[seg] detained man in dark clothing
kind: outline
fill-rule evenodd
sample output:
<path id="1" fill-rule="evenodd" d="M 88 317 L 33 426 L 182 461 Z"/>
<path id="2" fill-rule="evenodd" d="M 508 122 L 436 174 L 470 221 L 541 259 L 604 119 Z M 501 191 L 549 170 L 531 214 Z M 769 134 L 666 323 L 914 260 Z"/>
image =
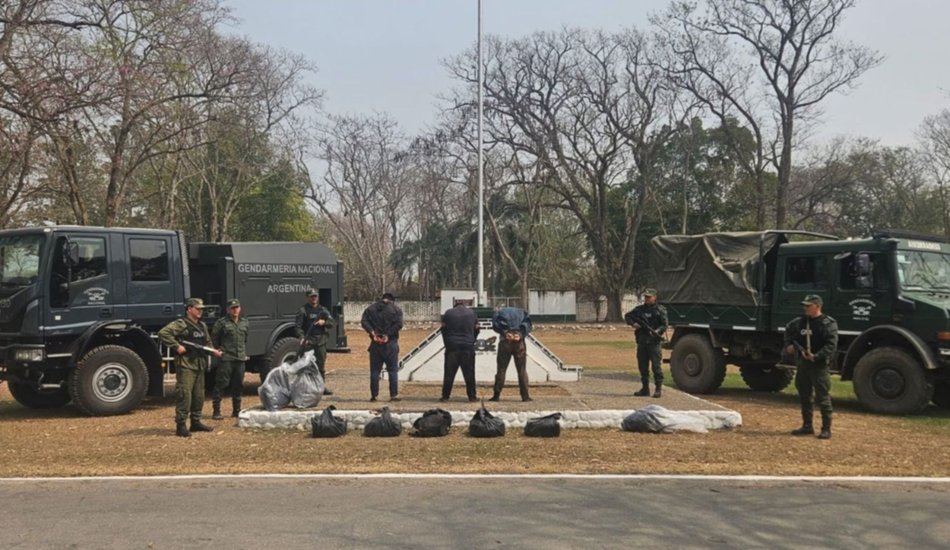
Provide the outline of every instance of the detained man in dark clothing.
<path id="1" fill-rule="evenodd" d="M 400 401 L 398 390 L 399 333 L 403 324 L 403 312 L 395 303 L 395 297 L 389 292 L 382 294 L 380 300 L 365 309 L 360 324 L 370 337 L 369 353 L 371 377 L 370 381 L 371 401 L 376 401 L 379 393 L 379 379 L 384 365 L 386 366 L 389 382 L 390 401 Z"/>
<path id="2" fill-rule="evenodd" d="M 525 340 L 532 328 L 532 323 L 527 312 L 520 308 L 507 307 L 497 310 L 494 314 L 492 320 L 492 329 L 501 336 L 499 340 L 497 355 L 497 369 L 494 383 L 493 396 L 489 401 L 499 401 L 501 392 L 504 385 L 508 366 L 512 358 L 514 358 L 522 401 L 532 401 L 529 395 L 529 382 L 526 367 L 526 347 Z"/>
<path id="3" fill-rule="evenodd" d="M 440 401 L 444 402 L 449 400 L 457 373 L 460 367 L 464 378 L 468 399 L 471 403 L 477 400 L 475 378 L 475 342 L 479 329 L 475 313 L 463 303 L 458 301 L 453 308 L 446 310 L 442 316 L 442 327 L 441 331 L 445 350 L 444 359 L 444 377 L 441 397 Z"/>

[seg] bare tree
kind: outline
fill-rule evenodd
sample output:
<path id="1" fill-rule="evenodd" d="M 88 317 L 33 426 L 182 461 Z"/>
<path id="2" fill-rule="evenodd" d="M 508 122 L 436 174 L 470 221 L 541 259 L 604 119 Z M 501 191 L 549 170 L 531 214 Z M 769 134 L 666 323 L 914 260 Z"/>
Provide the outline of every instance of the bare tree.
<path id="1" fill-rule="evenodd" d="M 837 39 L 835 35 L 847 10 L 854 6 L 854 0 L 705 0 L 702 10 L 695 2 L 675 1 L 667 13 L 668 29 L 675 27 L 674 49 L 681 63 L 678 70 L 688 88 L 695 92 L 714 113 L 738 117 L 751 127 L 760 146 L 756 158 L 745 161 L 751 174 L 761 174 L 761 157 L 774 135 L 765 129 L 772 125 L 778 138 L 769 154 L 779 176 L 775 196 L 775 226 L 786 226 L 787 196 L 792 164 L 792 152 L 799 127 L 820 115 L 819 105 L 830 94 L 853 87 L 863 73 L 881 62 L 882 57 L 868 48 Z M 751 79 L 732 58 L 729 47 L 746 52 L 755 60 L 759 78 Z M 767 100 L 767 109 L 758 112 L 757 105 L 760 100 Z M 763 95 L 748 96 L 750 89 Z M 764 200 L 760 197 L 757 207 L 761 208 Z"/>
<path id="2" fill-rule="evenodd" d="M 649 188 L 656 183 L 652 172 L 657 149 L 676 127 L 677 99 L 665 76 L 650 58 L 652 46 L 647 38 L 634 31 L 618 35 L 565 30 L 558 33 L 538 33 L 520 40 L 489 39 L 485 85 L 488 107 L 489 139 L 512 150 L 522 166 L 538 166 L 535 179 L 551 192 L 553 199 L 545 205 L 571 212 L 591 250 L 601 288 L 608 297 L 608 319 L 620 320 L 622 297 L 634 270 L 635 244 Z M 476 78 L 468 56 L 460 56 L 448 64 L 454 77 L 470 85 Z"/>
<path id="3" fill-rule="evenodd" d="M 943 232 L 946 237 L 950 239 L 950 110 L 945 109 L 936 115 L 930 116 L 925 119 L 918 132 L 920 148 L 935 187 L 937 196 L 941 205 Z"/>
<path id="4" fill-rule="evenodd" d="M 370 117 L 333 117 L 319 141 L 319 160 L 326 164 L 322 180 L 312 180 L 308 198 L 336 231 L 336 235 L 345 245 L 344 255 L 351 257 L 350 272 L 359 292 L 365 296 L 378 295 L 396 283 L 397 278 L 389 263 L 390 254 L 404 242 L 410 230 L 402 212 L 410 190 L 407 179 L 411 156 L 407 152 L 407 141 L 391 118 L 384 114 Z"/>

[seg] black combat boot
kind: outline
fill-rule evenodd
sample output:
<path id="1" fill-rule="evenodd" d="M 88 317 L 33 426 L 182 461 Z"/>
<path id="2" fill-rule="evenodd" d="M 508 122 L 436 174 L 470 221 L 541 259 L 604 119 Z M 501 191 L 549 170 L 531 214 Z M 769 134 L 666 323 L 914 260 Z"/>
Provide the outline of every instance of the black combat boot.
<path id="1" fill-rule="evenodd" d="M 190 432 L 186 427 L 184 422 L 179 422 L 176 426 L 176 436 L 181 437 L 191 437 L 192 434 Z"/>
<path id="2" fill-rule="evenodd" d="M 660 398 L 662 395 L 662 385 L 661 383 L 657 383 L 655 387 L 655 390 L 653 394 L 653 398 Z"/>
<path id="3" fill-rule="evenodd" d="M 797 436 L 810 435 L 814 435 L 814 430 L 812 416 L 812 412 L 805 413 L 804 411 L 802 414 L 803 422 L 802 426 L 797 429 L 792 431 L 791 434 Z"/>
<path id="4" fill-rule="evenodd" d="M 204 424 L 198 419 L 192 419 L 191 421 L 190 428 L 191 432 L 212 432 L 213 428 L 209 426 Z"/>
<path id="5" fill-rule="evenodd" d="M 232 399 L 232 411 L 231 418 L 237 418 L 241 409 L 241 399 Z"/>
<path id="6" fill-rule="evenodd" d="M 500 400 L 500 396 L 502 389 L 504 385 L 504 379 L 499 380 L 497 374 L 496 376 L 493 388 L 493 396 L 488 400 L 496 402 Z"/>
<path id="7" fill-rule="evenodd" d="M 818 436 L 819 439 L 831 439 L 831 415 L 822 415 L 822 424 L 820 432 Z"/>
<path id="8" fill-rule="evenodd" d="M 633 396 L 649 396 L 650 394 L 649 383 L 645 382 L 644 382 L 641 389 L 633 394 L 635 395 Z"/>
<path id="9" fill-rule="evenodd" d="M 213 407 L 212 420 L 222 420 L 223 418 L 221 411 L 221 404 L 220 400 L 215 400 L 213 403 Z"/>
<path id="10" fill-rule="evenodd" d="M 323 391 L 323 395 L 328 396 L 330 396 L 334 394 L 334 392 L 327 387 L 325 387 Z"/>

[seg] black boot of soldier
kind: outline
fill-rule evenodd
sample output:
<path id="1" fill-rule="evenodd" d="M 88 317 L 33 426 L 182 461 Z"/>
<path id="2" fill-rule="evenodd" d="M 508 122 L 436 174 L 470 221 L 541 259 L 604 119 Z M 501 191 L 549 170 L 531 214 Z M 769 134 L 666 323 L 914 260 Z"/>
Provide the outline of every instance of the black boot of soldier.
<path id="1" fill-rule="evenodd" d="M 232 399 L 232 411 L 231 418 L 237 418 L 241 409 L 241 399 Z"/>
<path id="2" fill-rule="evenodd" d="M 822 415 L 822 424 L 820 432 L 818 436 L 819 439 L 831 439 L 831 415 Z"/>
<path id="3" fill-rule="evenodd" d="M 176 436 L 181 437 L 191 437 L 191 433 L 186 427 L 184 421 L 176 424 Z"/>
<path id="4" fill-rule="evenodd" d="M 190 430 L 192 432 L 212 432 L 213 428 L 207 425 L 203 424 L 200 420 L 196 419 L 191 419 Z"/>
<path id="5" fill-rule="evenodd" d="M 500 400 L 500 396 L 502 389 L 504 385 L 504 379 L 499 380 L 498 375 L 496 375 L 493 388 L 493 396 L 488 400 L 496 402 Z"/>
<path id="6" fill-rule="evenodd" d="M 662 395 L 662 384 L 658 383 L 657 383 L 653 394 L 653 398 L 660 398 Z"/>
<path id="7" fill-rule="evenodd" d="M 633 396 L 649 396 L 650 394 L 649 384 L 646 382 L 644 382 L 641 389 L 633 394 L 635 395 Z"/>
<path id="8" fill-rule="evenodd" d="M 334 392 L 327 387 L 325 387 L 323 391 L 323 395 L 329 396 L 334 394 Z"/>
<path id="9" fill-rule="evenodd" d="M 213 401 L 213 407 L 212 420 L 222 420 L 223 418 L 221 411 L 221 404 L 220 400 Z"/>
<path id="10" fill-rule="evenodd" d="M 803 423 L 801 427 L 791 432 L 792 435 L 799 436 L 810 435 L 814 435 L 814 430 L 812 416 L 812 412 L 805 413 L 804 411 L 802 414 L 803 419 Z"/>

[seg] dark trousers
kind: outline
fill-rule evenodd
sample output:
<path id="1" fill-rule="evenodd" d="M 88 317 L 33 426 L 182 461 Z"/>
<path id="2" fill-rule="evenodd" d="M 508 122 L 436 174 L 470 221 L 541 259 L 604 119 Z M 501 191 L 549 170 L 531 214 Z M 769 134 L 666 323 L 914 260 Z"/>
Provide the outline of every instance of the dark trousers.
<path id="1" fill-rule="evenodd" d="M 651 365 L 655 384 L 662 385 L 663 379 L 661 352 L 659 343 L 638 343 L 636 355 L 641 381 L 644 385 L 648 385 Z"/>
<path id="2" fill-rule="evenodd" d="M 508 366 L 513 357 L 518 375 L 519 388 L 522 399 L 527 399 L 529 396 L 529 382 L 526 367 L 526 346 L 523 338 L 517 341 L 509 341 L 503 338 L 498 345 L 497 358 L 497 368 L 494 385 L 494 396 L 499 396 L 504 385 Z"/>
<path id="3" fill-rule="evenodd" d="M 813 404 L 812 400 L 814 394 L 814 402 L 818 404 L 822 417 L 830 418 L 832 414 L 832 404 L 830 396 L 831 379 L 829 367 L 809 364 L 799 364 L 796 372 L 795 385 L 799 394 L 803 419 L 810 425 L 813 412 Z"/>
<path id="4" fill-rule="evenodd" d="M 444 362 L 444 376 L 442 390 L 442 398 L 446 399 L 450 397 L 451 393 L 458 370 L 461 369 L 465 383 L 467 395 L 469 399 L 476 399 L 475 370 L 475 354 L 474 350 L 467 350 L 445 351 Z"/>
<path id="5" fill-rule="evenodd" d="M 240 401 L 243 391 L 243 383 L 245 372 L 245 365 L 244 361 L 229 360 L 222 360 L 219 363 L 215 377 L 215 382 L 212 394 L 212 397 L 215 404 L 219 404 L 226 390 L 231 396 L 233 400 Z"/>
<path id="6" fill-rule="evenodd" d="M 390 397 L 394 397 L 398 395 L 398 359 L 399 351 L 398 340 L 391 340 L 384 344 L 372 343 L 369 348 L 370 362 L 370 388 L 372 397 L 377 397 L 379 392 L 379 380 L 384 363 L 388 376 Z"/>
<path id="7" fill-rule="evenodd" d="M 183 368 L 179 366 L 176 372 L 176 384 L 175 388 L 176 406 L 176 423 L 184 423 L 189 416 L 193 421 L 201 419 L 203 405 L 205 394 L 205 370 Z"/>

